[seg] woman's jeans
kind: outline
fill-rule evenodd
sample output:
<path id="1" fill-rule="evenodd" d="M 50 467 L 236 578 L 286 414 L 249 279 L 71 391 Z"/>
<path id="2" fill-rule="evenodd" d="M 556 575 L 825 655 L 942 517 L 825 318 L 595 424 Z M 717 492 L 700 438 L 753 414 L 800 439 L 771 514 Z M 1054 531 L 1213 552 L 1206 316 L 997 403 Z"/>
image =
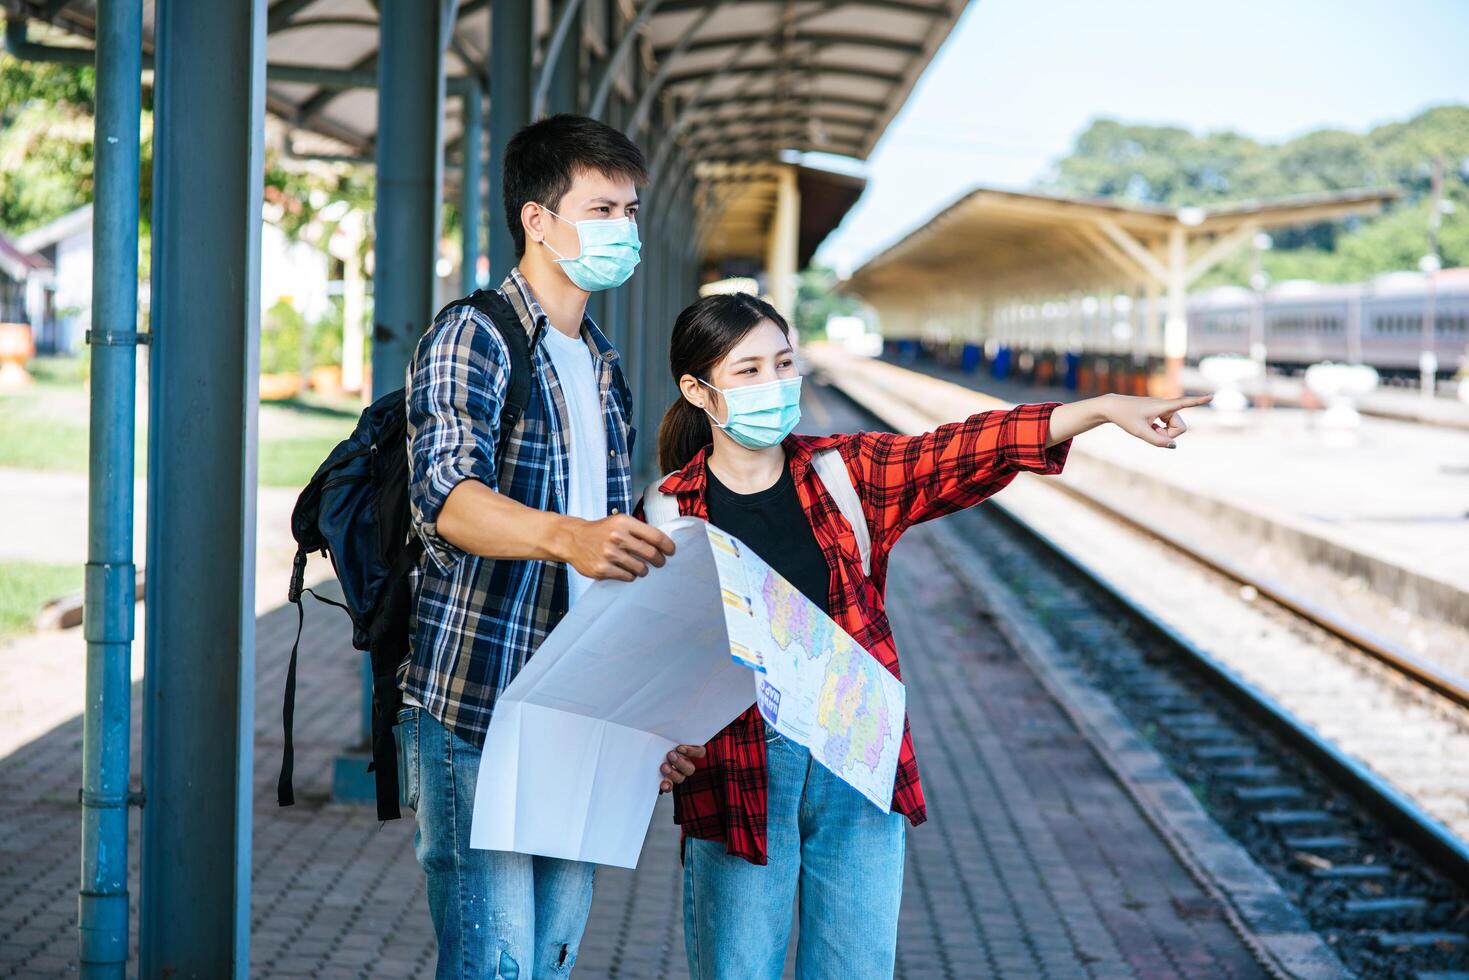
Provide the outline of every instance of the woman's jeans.
<path id="1" fill-rule="evenodd" d="M 728 854 L 722 842 L 689 838 L 684 841 L 684 927 L 691 976 L 697 980 L 778 980 L 782 973 L 799 885 L 799 937 L 795 972 L 800 979 L 890 977 L 893 971 L 904 865 L 905 837 L 904 818 L 896 812 L 884 814 L 856 790 L 813 760 L 807 748 L 776 734 L 768 742 L 768 864 L 762 867 Z"/>
<path id="2" fill-rule="evenodd" d="M 415 852 L 427 878 L 427 897 L 439 947 L 436 976 L 439 980 L 492 978 L 510 980 L 566 976 L 572 970 L 592 899 L 593 864 L 516 853 L 473 849 L 469 845 L 473 804 L 481 752 L 419 707 L 405 707 L 399 714 L 398 732 L 400 772 L 407 804 L 416 810 Z"/>

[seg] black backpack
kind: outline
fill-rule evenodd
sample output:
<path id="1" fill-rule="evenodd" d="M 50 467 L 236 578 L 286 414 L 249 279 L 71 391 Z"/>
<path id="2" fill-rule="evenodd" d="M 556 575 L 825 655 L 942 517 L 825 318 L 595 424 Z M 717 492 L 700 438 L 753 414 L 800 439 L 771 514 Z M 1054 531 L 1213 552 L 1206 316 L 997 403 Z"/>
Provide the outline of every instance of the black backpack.
<path id="1" fill-rule="evenodd" d="M 284 753 L 278 783 L 278 805 L 293 805 L 293 723 L 297 661 L 304 616 L 301 597 L 307 591 L 320 601 L 344 609 L 352 619 L 354 648 L 368 652 L 372 676 L 371 772 L 375 774 L 377 813 L 381 821 L 400 817 L 396 746 L 393 730 L 402 701 L 397 672 L 409 654 L 410 575 L 423 551 L 422 542 L 412 530 L 408 496 L 409 470 L 407 454 L 405 389 L 400 389 L 377 398 L 362 414 L 352 434 L 331 452 L 298 497 L 292 516 L 292 533 L 298 545 L 288 597 L 298 607 L 298 632 L 291 651 L 283 704 Z M 527 335 L 511 304 L 497 291 L 480 290 L 449 305 L 439 315 L 462 303 L 474 306 L 494 323 L 510 352 L 510 382 L 500 421 L 500 431 L 509 433 L 520 420 L 530 399 L 532 371 Z M 320 552 L 331 559 L 345 599 L 345 605 L 304 588 L 304 573 L 309 553 Z"/>

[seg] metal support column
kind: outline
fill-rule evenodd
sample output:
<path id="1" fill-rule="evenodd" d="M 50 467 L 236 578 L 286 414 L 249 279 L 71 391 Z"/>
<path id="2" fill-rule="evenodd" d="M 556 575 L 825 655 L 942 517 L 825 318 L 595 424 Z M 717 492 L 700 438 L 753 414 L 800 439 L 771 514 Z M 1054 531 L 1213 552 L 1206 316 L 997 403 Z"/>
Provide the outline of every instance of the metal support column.
<path id="1" fill-rule="evenodd" d="M 505 145 L 514 133 L 528 123 L 531 105 L 532 5 L 524 0 L 492 0 L 491 18 L 494 52 L 491 59 L 490 152 L 490 187 L 497 193 L 503 182 L 503 161 Z M 491 282 L 497 284 L 516 265 L 517 259 L 509 229 L 503 220 L 490 221 Z"/>
<path id="2" fill-rule="evenodd" d="M 254 708 L 255 576 L 260 244 L 263 164 L 266 0 L 239 0 L 203 5 L 182 0 L 159 0 L 156 7 L 156 46 L 150 412 L 143 775 L 148 801 L 142 815 L 140 976 L 248 977 Z"/>
<path id="3" fill-rule="evenodd" d="M 461 292 L 466 296 L 478 287 L 478 268 L 481 251 L 481 224 L 484 212 L 482 194 L 483 98 L 478 84 L 472 83 L 462 94 L 462 117 L 461 218 L 462 237 L 461 260 Z"/>
<path id="4" fill-rule="evenodd" d="M 1176 397 L 1182 393 L 1182 372 L 1187 349 L 1188 332 L 1187 317 L 1187 238 L 1183 228 L 1174 228 L 1169 231 L 1168 250 L 1167 306 L 1163 330 L 1163 345 L 1166 397 Z"/>
<path id="5" fill-rule="evenodd" d="M 377 163 L 376 258 L 374 302 L 373 389 L 375 396 L 400 387 L 415 344 L 429 324 L 433 314 L 435 270 L 440 224 L 440 192 L 442 172 L 442 124 L 445 88 L 441 38 L 442 3 L 424 4 L 419 0 L 383 0 L 380 6 Z"/>
<path id="6" fill-rule="evenodd" d="M 417 0 L 382 0 L 379 16 L 377 182 L 371 398 L 403 387 L 407 367 L 418 338 L 427 330 L 434 312 L 443 158 L 442 124 L 446 85 L 443 66 L 445 4 L 423 4 Z M 375 780 L 367 769 L 370 759 L 373 677 L 365 656 L 361 665 L 360 745 L 334 759 L 332 797 L 337 802 L 365 803 L 376 799 Z M 459 93 L 464 99 L 466 127 L 477 92 L 472 80 Z M 468 127 L 463 142 L 467 161 L 472 147 Z M 466 246 L 470 235 L 469 214 L 465 215 Z M 473 266 L 467 246 L 462 260 L 469 266 Z"/>
<path id="7" fill-rule="evenodd" d="M 551 21 L 553 28 L 539 71 L 533 102 L 532 113 L 536 119 L 548 114 L 578 111 L 578 94 L 582 45 L 581 16 L 582 0 L 551 0 Z"/>
<path id="8" fill-rule="evenodd" d="M 142 0 L 102 0 L 97 9 L 93 302 L 91 331 L 91 448 L 89 453 L 88 538 L 84 624 L 87 652 L 83 741 L 81 866 L 77 937 L 83 978 L 123 978 L 129 954 L 128 836 L 131 712 L 130 658 L 135 626 L 133 534 L 137 322 Z"/>

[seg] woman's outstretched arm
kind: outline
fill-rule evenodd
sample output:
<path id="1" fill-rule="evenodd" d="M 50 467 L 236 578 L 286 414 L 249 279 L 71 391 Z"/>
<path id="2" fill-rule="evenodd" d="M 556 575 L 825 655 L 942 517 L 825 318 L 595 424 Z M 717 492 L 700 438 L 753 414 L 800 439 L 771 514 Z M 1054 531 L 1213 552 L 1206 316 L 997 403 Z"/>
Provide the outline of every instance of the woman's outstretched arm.
<path id="1" fill-rule="evenodd" d="M 1051 447 L 1106 423 L 1112 423 L 1138 438 L 1160 447 L 1175 448 L 1177 437 L 1187 430 L 1186 423 L 1176 414 L 1183 409 L 1207 404 L 1212 395 L 1185 397 L 1171 399 L 1108 394 L 1057 406 L 1051 414 L 1046 446 Z"/>

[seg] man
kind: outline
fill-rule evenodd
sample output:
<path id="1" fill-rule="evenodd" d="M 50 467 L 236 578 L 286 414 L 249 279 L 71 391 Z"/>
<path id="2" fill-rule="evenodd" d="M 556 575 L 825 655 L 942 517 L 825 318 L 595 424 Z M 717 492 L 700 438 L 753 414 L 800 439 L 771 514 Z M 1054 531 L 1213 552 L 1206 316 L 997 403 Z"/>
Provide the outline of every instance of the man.
<path id="1" fill-rule="evenodd" d="M 408 371 L 407 398 L 411 508 L 426 553 L 417 580 L 411 650 L 402 681 L 406 707 L 400 716 L 407 794 L 417 813 L 416 852 L 426 875 L 429 905 L 439 944 L 438 977 L 533 977 L 565 975 L 573 965 L 591 901 L 593 868 L 584 863 L 469 847 L 470 828 L 480 754 L 495 700 L 593 579 L 633 580 L 674 552 L 669 537 L 632 517 L 630 397 L 617 368 L 618 354 L 584 311 L 591 291 L 621 285 L 638 260 L 637 187 L 646 181 L 645 157 L 624 135 L 590 118 L 558 115 L 530 125 L 512 137 L 505 152 L 503 200 L 519 263 L 499 287 L 526 333 L 533 368 L 529 403 L 515 426 L 501 425 L 511 363 L 506 342 L 489 319 L 466 304 L 447 309 L 419 342 Z M 681 745 L 662 766 L 662 789 L 682 781 L 704 749 Z"/>

